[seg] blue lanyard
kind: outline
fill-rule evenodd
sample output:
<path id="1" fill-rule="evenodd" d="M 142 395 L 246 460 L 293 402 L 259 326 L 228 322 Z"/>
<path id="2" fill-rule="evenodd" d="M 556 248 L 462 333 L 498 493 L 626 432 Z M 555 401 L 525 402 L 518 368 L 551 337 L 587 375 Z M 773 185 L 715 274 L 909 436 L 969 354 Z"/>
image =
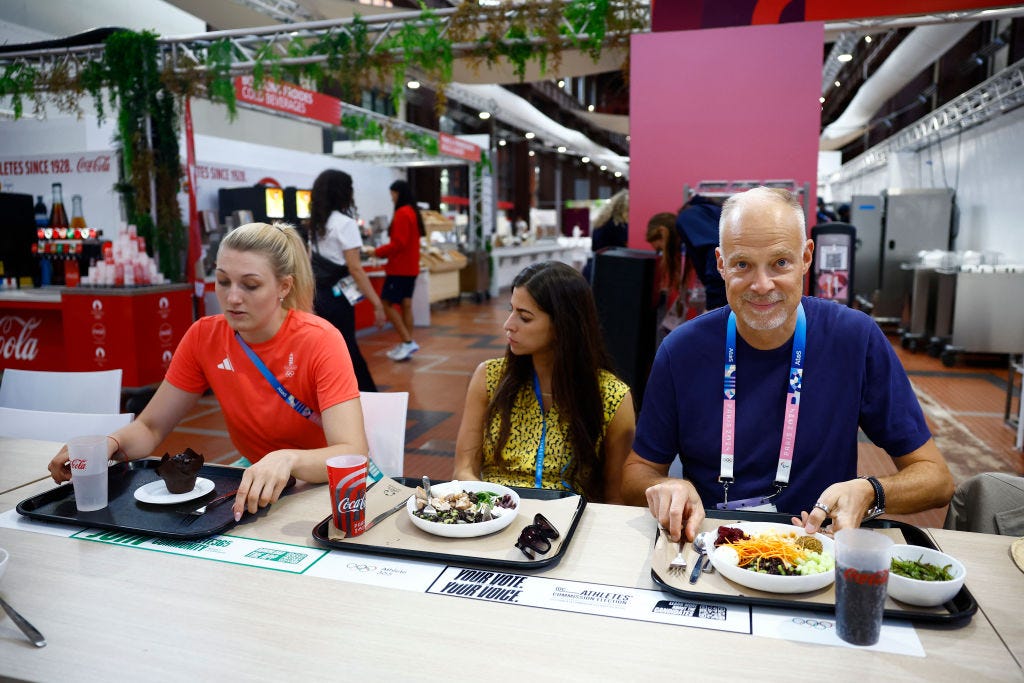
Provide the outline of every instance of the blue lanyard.
<path id="1" fill-rule="evenodd" d="M 535 488 L 542 488 L 542 478 L 545 454 L 546 436 L 547 428 L 546 417 L 539 383 L 539 379 L 535 371 L 533 377 L 533 386 L 542 420 L 542 431 L 539 445 L 536 453 L 535 464 Z"/>
<path id="2" fill-rule="evenodd" d="M 237 331 L 235 337 L 238 341 L 247 355 L 279 396 L 293 409 L 303 417 L 318 425 L 322 424 L 320 414 L 304 404 L 286 389 L 242 338 Z"/>
<path id="3" fill-rule="evenodd" d="M 792 463 L 798 418 L 806 344 L 806 318 L 802 302 L 797 309 L 797 317 L 787 391 L 782 440 L 775 481 L 779 491 L 788 484 Z M 736 364 L 737 356 L 736 333 L 736 313 L 730 312 L 727 325 L 725 366 L 723 387 L 724 397 L 722 431 L 722 446 L 719 478 L 726 490 L 726 501 L 728 501 L 728 487 L 734 479 L 736 396 Z"/>

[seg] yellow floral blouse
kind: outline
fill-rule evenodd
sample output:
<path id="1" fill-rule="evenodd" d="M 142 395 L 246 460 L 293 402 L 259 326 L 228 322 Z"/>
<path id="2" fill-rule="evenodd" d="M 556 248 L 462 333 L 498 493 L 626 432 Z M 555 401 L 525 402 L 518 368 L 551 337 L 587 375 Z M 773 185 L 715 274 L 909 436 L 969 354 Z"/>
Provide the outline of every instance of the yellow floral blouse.
<path id="1" fill-rule="evenodd" d="M 486 428 L 483 449 L 482 479 L 503 485 L 531 488 L 535 486 L 536 457 L 542 434 L 542 412 L 532 387 L 523 387 L 514 402 L 510 422 L 510 432 L 505 447 L 505 467 L 500 468 L 495 461 L 493 449 L 500 432 L 500 416 L 496 416 Z M 547 432 L 542 477 L 542 488 L 579 491 L 578 482 L 565 482 L 562 475 L 573 455 L 567 427 L 559 415 L 557 406 L 552 405 L 547 412 Z M 601 432 L 596 444 L 599 453 L 607 427 L 630 388 L 610 372 L 600 370 L 599 381 L 604 413 Z M 486 386 L 488 401 L 492 400 L 506 363 L 503 357 L 486 361 Z"/>

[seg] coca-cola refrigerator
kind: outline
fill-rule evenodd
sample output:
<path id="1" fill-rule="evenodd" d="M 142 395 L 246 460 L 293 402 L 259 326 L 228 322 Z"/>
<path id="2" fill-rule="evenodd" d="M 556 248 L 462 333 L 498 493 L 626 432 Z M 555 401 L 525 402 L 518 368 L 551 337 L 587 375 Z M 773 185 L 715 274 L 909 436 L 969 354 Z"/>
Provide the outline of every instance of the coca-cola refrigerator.
<path id="1" fill-rule="evenodd" d="M 28 194 L 8 193 L 0 193 L 0 248 L 0 261 L 4 278 L 38 277 L 36 271 L 36 263 L 32 253 L 32 246 L 36 239 L 36 228 L 34 212 L 34 197 Z"/>

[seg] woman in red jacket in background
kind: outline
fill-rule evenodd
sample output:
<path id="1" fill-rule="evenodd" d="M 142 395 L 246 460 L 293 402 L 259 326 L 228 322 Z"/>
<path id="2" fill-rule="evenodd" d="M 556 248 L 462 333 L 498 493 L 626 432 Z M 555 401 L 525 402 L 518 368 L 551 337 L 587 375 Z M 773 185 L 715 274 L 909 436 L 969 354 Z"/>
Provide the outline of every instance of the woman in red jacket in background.
<path id="1" fill-rule="evenodd" d="M 400 344 L 387 352 L 388 357 L 396 361 L 406 361 L 420 348 L 412 338 L 413 319 L 412 300 L 416 279 L 419 273 L 420 237 L 425 236 L 425 228 L 409 183 L 403 180 L 396 180 L 390 187 L 395 210 L 389 230 L 389 242 L 373 250 L 373 255 L 388 259 L 385 268 L 386 277 L 380 297 L 386 302 L 385 313 L 400 337 Z M 401 305 L 401 313 L 394 309 L 395 304 Z"/>

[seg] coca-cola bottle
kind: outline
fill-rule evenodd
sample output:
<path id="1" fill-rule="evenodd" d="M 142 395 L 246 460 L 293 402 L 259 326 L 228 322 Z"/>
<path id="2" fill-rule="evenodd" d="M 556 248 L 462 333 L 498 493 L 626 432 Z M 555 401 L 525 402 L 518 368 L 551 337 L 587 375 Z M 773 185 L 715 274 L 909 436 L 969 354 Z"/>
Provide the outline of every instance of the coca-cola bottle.
<path id="1" fill-rule="evenodd" d="M 49 213 L 41 195 L 37 197 L 37 201 L 34 207 L 35 221 L 37 228 L 46 228 L 49 224 Z"/>
<path id="2" fill-rule="evenodd" d="M 52 204 L 49 222 L 49 228 L 63 228 L 66 230 L 69 226 L 68 218 L 63 204 L 62 193 L 62 183 L 52 183 Z"/>
<path id="3" fill-rule="evenodd" d="M 82 206 L 82 196 L 77 194 L 72 196 L 72 214 L 70 224 L 73 233 L 72 238 L 85 239 L 87 226 L 83 215 Z"/>

